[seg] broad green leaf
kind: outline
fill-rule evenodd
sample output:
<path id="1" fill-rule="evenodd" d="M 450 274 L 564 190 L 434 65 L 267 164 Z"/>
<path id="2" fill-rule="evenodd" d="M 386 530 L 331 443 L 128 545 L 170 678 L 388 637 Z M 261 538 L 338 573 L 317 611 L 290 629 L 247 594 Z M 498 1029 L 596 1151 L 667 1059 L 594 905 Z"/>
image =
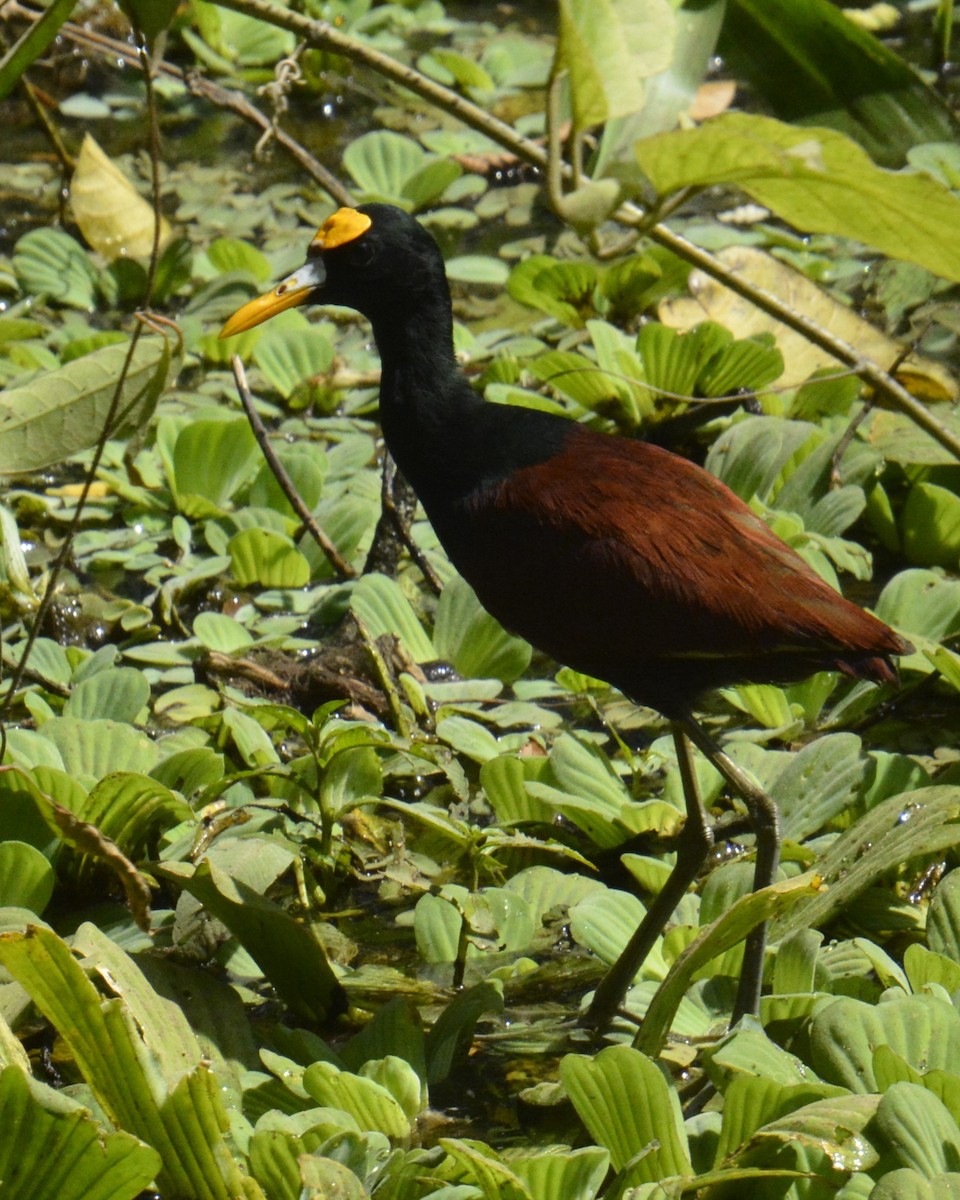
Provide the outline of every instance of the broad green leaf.
<path id="1" fill-rule="evenodd" d="M 595 1200 L 610 1166 L 610 1154 L 602 1147 L 588 1146 L 573 1150 L 557 1147 L 554 1153 L 550 1151 L 512 1159 L 511 1166 L 516 1175 L 526 1184 L 535 1198 L 562 1197 L 572 1200 Z"/>
<path id="2" fill-rule="evenodd" d="M 784 1083 L 756 1075 L 741 1074 L 734 1077 L 725 1090 L 721 1134 L 714 1161 L 720 1165 L 749 1147 L 752 1139 L 763 1136 L 762 1127 L 773 1121 L 780 1122 L 781 1129 L 790 1124 L 784 1118 L 809 1104 L 825 1098 L 843 1095 L 842 1089 L 814 1081 L 791 1083 Z M 800 1124 L 802 1119 L 798 1116 L 796 1124 Z"/>
<path id="3" fill-rule="evenodd" d="M 834 1169 L 850 1171 L 875 1165 L 879 1156 L 866 1135 L 872 1132 L 872 1121 L 877 1111 L 878 1097 L 846 1094 L 835 1095 L 815 1101 L 768 1123 L 754 1134 L 758 1142 L 813 1150 L 824 1155 Z"/>
<path id="4" fill-rule="evenodd" d="M 245 626 L 235 619 L 223 613 L 209 612 L 201 612 L 195 618 L 193 624 L 194 634 L 206 648 L 228 654 L 247 649 L 253 644 L 254 639 Z"/>
<path id="5" fill-rule="evenodd" d="M 375 1080 L 341 1070 L 329 1062 L 316 1062 L 304 1072 L 303 1085 L 309 1094 L 318 1104 L 347 1112 L 356 1120 L 361 1130 L 380 1131 L 390 1138 L 403 1139 L 409 1137 L 411 1130 L 410 1120 L 402 1106 L 388 1090 Z M 419 1081 L 415 1082 L 419 1093 Z"/>
<path id="6" fill-rule="evenodd" d="M 439 1139 L 439 1144 L 459 1169 L 458 1174 L 462 1174 L 479 1187 L 484 1200 L 534 1200 L 533 1196 L 519 1176 L 515 1174 L 509 1165 L 503 1162 L 494 1150 L 480 1142 L 446 1137 Z"/>
<path id="7" fill-rule="evenodd" d="M 348 1167 L 334 1159 L 315 1154 L 309 1156 L 303 1155 L 298 1161 L 301 1176 L 304 1186 L 300 1195 L 308 1200 L 325 1200 L 329 1197 L 339 1200 L 365 1200 L 370 1194 L 355 1173 Z"/>
<path id="8" fill-rule="evenodd" d="M 406 649 L 417 662 L 425 662 L 437 658 L 437 652 L 416 616 L 409 602 L 395 581 L 381 574 L 367 574 L 360 578 L 351 591 L 350 606 L 361 619 L 370 635 L 376 638 L 384 634 L 393 634 L 400 638 Z"/>
<path id="9" fill-rule="evenodd" d="M 152 40 L 170 25 L 178 6 L 178 0 L 118 0 L 121 8 L 127 15 L 135 26 L 147 39 Z"/>
<path id="10" fill-rule="evenodd" d="M 779 0 L 774 8 L 764 0 L 730 0 L 722 45 L 737 71 L 745 72 L 777 117 L 799 125 L 827 125 L 856 139 L 876 160 L 894 168 L 903 165 L 907 150 L 920 142 L 954 141 L 958 132 L 947 105 L 919 74 L 882 41 L 864 30 L 827 0 Z"/>
<path id="11" fill-rule="evenodd" d="M 271 264 L 264 254 L 248 242 L 235 238 L 217 238 L 207 247 L 206 254 L 212 266 L 222 275 L 232 271 L 245 271 L 252 275 L 260 285 L 267 283 L 273 274 Z"/>
<path id="12" fill-rule="evenodd" d="M 955 1172 L 935 1175 L 929 1178 L 917 1171 L 909 1168 L 901 1168 L 885 1174 L 868 1194 L 870 1200 L 960 1200 L 960 1173 Z"/>
<path id="13" fill-rule="evenodd" d="M 93 446 L 101 435 L 128 352 L 127 343 L 105 347 L 55 371 L 48 372 L 22 386 L 5 390 L 0 401 L 0 474 L 18 473 L 58 463 Z M 179 349 L 172 348 L 167 338 L 142 337 L 133 353 L 116 412 L 117 423 L 110 435 L 119 437 L 145 425 L 168 381 L 179 368 Z"/>
<path id="14" fill-rule="evenodd" d="M 22 841 L 6 840 L 0 842 L 0 907 L 17 907 L 30 910 L 38 915 L 42 914 L 53 894 L 55 879 L 53 870 L 47 858 L 35 847 Z"/>
<path id="15" fill-rule="evenodd" d="M 247 528 L 236 534 L 228 543 L 233 577 L 240 586 L 258 585 L 264 587 L 291 589 L 305 586 L 310 580 L 310 567 L 305 557 L 285 535 L 267 529 Z"/>
<path id="16" fill-rule="evenodd" d="M 150 696 L 150 685 L 142 672 L 132 667 L 114 667 L 81 680 L 73 689 L 63 708 L 63 715 L 83 720 L 102 718 L 131 724 L 148 703 Z"/>
<path id="17" fill-rule="evenodd" d="M 426 162 L 428 155 L 416 141 L 399 133 L 388 130 L 378 130 L 364 134 L 350 142 L 344 151 L 342 159 L 343 165 L 368 200 L 381 200 L 403 205 L 404 190 L 407 182 Z"/>
<path id="18" fill-rule="evenodd" d="M 663 69 L 669 64 L 675 33 L 673 7 L 664 0 L 645 0 L 640 4 L 622 0 L 561 0 L 559 7 L 559 33 L 554 71 L 568 74 L 574 126 L 578 131 L 636 112 L 644 102 L 643 79 Z"/>
<path id="19" fill-rule="evenodd" d="M 783 837 L 801 841 L 822 830 L 830 820 L 852 804 L 865 777 L 869 763 L 861 748 L 860 738 L 852 734 L 833 734 L 817 739 L 793 754 L 770 788 L 770 794 L 777 803 L 783 818 Z"/>
<path id="20" fill-rule="evenodd" d="M 913 634 L 936 640 L 942 640 L 953 636 L 960 631 L 960 582 L 929 570 L 912 569 L 903 571 L 893 577 L 883 589 L 875 607 L 876 615 L 882 620 L 902 630 L 908 635 Z"/>
<path id="21" fill-rule="evenodd" d="M 694 129 L 658 135 L 637 145 L 637 162 L 660 196 L 669 196 L 685 188 L 724 184 L 737 187 L 801 231 L 841 235 L 862 241 L 892 257 L 918 263 L 939 276 L 960 280 L 960 248 L 943 238 L 943 230 L 960 224 L 960 200 L 929 177 L 916 174 L 899 174 L 876 167 L 860 146 L 832 130 L 793 127 L 769 118 L 744 114 L 725 114 Z"/>
<path id="22" fill-rule="evenodd" d="M 955 567 L 960 560 L 960 496 L 948 489 L 929 482 L 918 482 L 911 487 L 900 516 L 902 550 L 908 561 L 921 566 Z"/>
<path id="23" fill-rule="evenodd" d="M 126 1132 L 108 1130 L 96 1121 L 90 1112 L 61 1094 L 34 1082 L 16 1066 L 6 1067 L 0 1074 L 0 1125 L 5 1133 L 0 1140 L 0 1179 L 5 1200 L 129 1200 L 156 1178 L 162 1165 L 156 1150 Z"/>
<path id="24" fill-rule="evenodd" d="M 560 1078 L 568 1095 L 595 1142 L 609 1150 L 613 1167 L 618 1172 L 638 1156 L 649 1151 L 635 1166 L 634 1182 L 657 1181 L 667 1177 L 690 1175 L 692 1170 L 678 1097 L 659 1067 L 639 1051 L 620 1045 L 605 1048 L 593 1057 L 571 1054 L 564 1057 L 560 1065 Z M 632 1098 L 629 1104 L 624 1103 L 625 1096 Z"/>
<path id="25" fill-rule="evenodd" d="M 189 516 L 211 515 L 230 500 L 238 488 L 251 474 L 260 452 L 248 423 L 244 418 L 227 417 L 223 419 L 195 419 L 181 429 L 176 438 L 168 470 L 168 481 L 182 511 Z"/>
<path id="26" fill-rule="evenodd" d="M 106 719 L 91 719 L 81 720 L 68 715 L 45 722 L 42 733 L 59 749 L 65 770 L 71 775 L 97 780 L 113 771 L 124 770 L 149 772 L 161 756 L 158 747 L 145 733 L 126 724 Z"/>
<path id="27" fill-rule="evenodd" d="M 227 1125 L 217 1081 L 201 1060 L 198 1044 L 185 1055 L 165 1030 L 162 1013 L 178 1011 L 158 998 L 150 1019 L 156 1034 L 148 1048 L 136 1020 L 122 998 L 104 1001 L 65 943 L 49 930 L 32 927 L 26 934 L 0 934 L 0 962 L 27 991 L 38 1008 L 64 1038 L 80 1072 L 92 1088 L 100 1104 L 118 1125 L 158 1150 L 163 1164 L 156 1177 L 162 1189 L 175 1195 L 199 1194 L 212 1200 L 230 1200 L 245 1193 L 242 1171 L 231 1155 L 222 1134 Z"/>
<path id="28" fill-rule="evenodd" d="M 480 781 L 501 826 L 524 823 L 548 825 L 553 819 L 555 812 L 554 808 L 543 800 L 533 796 L 525 787 L 528 776 L 527 764 L 532 761 L 511 756 L 501 755 L 483 762 L 480 773 Z M 539 766 L 533 766 L 530 770 L 539 771 Z"/>
<path id="29" fill-rule="evenodd" d="M 330 324 L 321 324 L 268 326 L 258 340 L 254 352 L 254 360 L 270 384 L 284 399 L 288 399 L 300 385 L 314 377 L 324 375 L 332 367 L 334 351 Z"/>
<path id="30" fill-rule="evenodd" d="M 928 1178 L 960 1166 L 960 1128 L 943 1103 L 927 1088 L 911 1082 L 897 1082 L 887 1088 L 880 1101 L 876 1115 L 876 1141 L 885 1142 L 899 1166 L 916 1169 Z"/>
<path id="31" fill-rule="evenodd" d="M 927 917 L 927 936 L 929 948 L 951 960 L 954 964 L 960 964 L 960 871 L 953 870 L 942 879 L 933 894 Z"/>
<path id="32" fill-rule="evenodd" d="M 603 889 L 589 894 L 570 909 L 570 932 L 577 943 L 587 948 L 605 964 L 612 965 L 620 956 L 645 915 L 645 910 L 639 899 L 629 893 L 613 889 Z M 643 978 L 662 979 L 668 970 L 662 953 L 662 939 L 658 939 L 642 967 Z"/>
<path id="33" fill-rule="evenodd" d="M 248 67 L 273 64 L 293 53 L 295 46 L 295 35 L 275 24 L 240 13 L 227 11 L 203 0 L 194 0 L 190 10 L 203 38 L 215 55 L 214 65 L 221 70 L 229 70 L 231 65 Z M 197 52 L 199 39 L 194 38 L 189 41 L 191 46 Z"/>
<path id="34" fill-rule="evenodd" d="M 875 1006 L 843 996 L 818 1011 L 812 1021 L 810 1032 L 813 1066 L 823 1078 L 861 1093 L 877 1091 L 874 1069 L 874 1050 L 883 1043 L 912 1066 L 923 1071 L 940 1068 L 949 1071 L 955 1066 L 960 1045 L 960 1014 L 945 1000 L 932 995 L 910 995 L 892 993 L 887 1002 Z"/>

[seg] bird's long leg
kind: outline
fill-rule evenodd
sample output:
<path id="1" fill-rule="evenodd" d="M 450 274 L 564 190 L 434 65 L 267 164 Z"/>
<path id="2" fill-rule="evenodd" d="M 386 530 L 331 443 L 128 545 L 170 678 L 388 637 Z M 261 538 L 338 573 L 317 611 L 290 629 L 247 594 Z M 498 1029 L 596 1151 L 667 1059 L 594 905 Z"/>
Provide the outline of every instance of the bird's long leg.
<path id="1" fill-rule="evenodd" d="M 744 800 L 756 835 L 756 860 L 753 884 L 754 892 L 773 883 L 779 863 L 781 840 L 779 810 L 771 797 L 718 746 L 697 721 L 687 715 L 675 723 L 701 751 Z M 751 931 L 745 942 L 741 975 L 731 1021 L 735 1024 L 744 1014 L 758 1014 L 766 940 L 766 925 L 762 924 Z"/>
<path id="2" fill-rule="evenodd" d="M 648 909 L 642 921 L 619 957 L 601 981 L 583 1022 L 594 1029 L 604 1029 L 622 1003 L 625 995 L 637 972 L 691 884 L 695 881 L 713 844 L 713 835 L 702 802 L 696 777 L 692 749 L 682 722 L 673 722 L 672 727 L 683 789 L 687 819 L 678 840 L 676 863 L 663 888 Z"/>

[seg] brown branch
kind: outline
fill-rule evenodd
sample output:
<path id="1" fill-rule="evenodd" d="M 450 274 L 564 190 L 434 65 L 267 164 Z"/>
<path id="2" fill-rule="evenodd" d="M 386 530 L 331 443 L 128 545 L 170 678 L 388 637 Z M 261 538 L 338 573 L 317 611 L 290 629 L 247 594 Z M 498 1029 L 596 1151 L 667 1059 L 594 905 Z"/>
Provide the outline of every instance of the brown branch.
<path id="1" fill-rule="evenodd" d="M 240 399 L 253 433 L 272 472 L 285 496 L 302 522 L 340 578 L 354 578 L 357 572 L 340 554 L 331 540 L 319 526 L 277 457 L 269 440 L 268 432 L 256 412 L 247 382 L 243 362 L 237 354 L 230 360 Z"/>

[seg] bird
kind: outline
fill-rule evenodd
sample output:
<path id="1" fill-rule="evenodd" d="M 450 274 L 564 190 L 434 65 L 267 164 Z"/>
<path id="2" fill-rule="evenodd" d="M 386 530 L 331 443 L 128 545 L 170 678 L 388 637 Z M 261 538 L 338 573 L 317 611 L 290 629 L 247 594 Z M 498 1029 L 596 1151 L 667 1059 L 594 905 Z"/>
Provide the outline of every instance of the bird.
<path id="1" fill-rule="evenodd" d="M 670 722 L 683 786 L 685 814 L 672 871 L 624 950 L 599 983 L 583 1021 L 601 1031 L 621 1008 L 626 992 L 682 897 L 695 884 L 713 843 L 713 831 L 698 790 L 691 743 L 697 746 L 743 800 L 756 835 L 755 890 L 774 882 L 780 854 L 779 815 L 771 797 L 724 752 L 694 715 L 701 697 L 715 688 L 742 682 L 790 683 L 825 669 L 881 683 L 897 681 L 894 659 L 913 650 L 901 635 L 839 594 L 714 475 L 686 458 L 643 440 L 596 431 L 557 414 L 487 401 L 472 388 L 454 354 L 452 301 L 441 252 L 432 235 L 409 213 L 393 205 L 374 203 L 336 210 L 309 243 L 305 264 L 269 292 L 246 303 L 228 319 L 219 336 L 229 338 L 297 305 L 332 304 L 353 308 L 369 320 L 381 361 L 379 413 L 384 445 L 416 494 L 453 566 L 473 588 L 482 604 L 503 626 L 570 668 L 613 685 L 632 701 L 656 710 Z M 764 926 L 748 934 L 731 1022 L 759 1010 L 765 951 Z"/>

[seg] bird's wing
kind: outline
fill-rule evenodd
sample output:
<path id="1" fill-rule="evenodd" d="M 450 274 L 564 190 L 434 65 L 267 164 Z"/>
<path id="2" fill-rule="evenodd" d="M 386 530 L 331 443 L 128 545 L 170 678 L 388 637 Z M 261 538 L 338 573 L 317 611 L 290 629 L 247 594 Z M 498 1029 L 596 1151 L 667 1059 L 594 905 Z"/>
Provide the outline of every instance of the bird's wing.
<path id="1" fill-rule="evenodd" d="M 576 429 L 560 453 L 537 465 L 520 469 L 474 499 L 474 553 L 500 554 L 501 576 L 509 563 L 525 564 L 527 597 L 501 580 L 485 590 L 505 593 L 499 607 L 521 633 L 543 621 L 542 609 L 526 617 L 527 605 L 543 605 L 548 590 L 558 603 L 572 604 L 581 619 L 599 620 L 612 637 L 611 622 L 634 641 L 639 637 L 658 658 L 736 656 L 763 652 L 808 654 L 815 649 L 883 653 L 877 638 L 884 625 L 841 597 L 719 480 L 686 460 L 645 443 L 607 437 Z M 491 576 L 491 563 L 463 573 Z"/>

